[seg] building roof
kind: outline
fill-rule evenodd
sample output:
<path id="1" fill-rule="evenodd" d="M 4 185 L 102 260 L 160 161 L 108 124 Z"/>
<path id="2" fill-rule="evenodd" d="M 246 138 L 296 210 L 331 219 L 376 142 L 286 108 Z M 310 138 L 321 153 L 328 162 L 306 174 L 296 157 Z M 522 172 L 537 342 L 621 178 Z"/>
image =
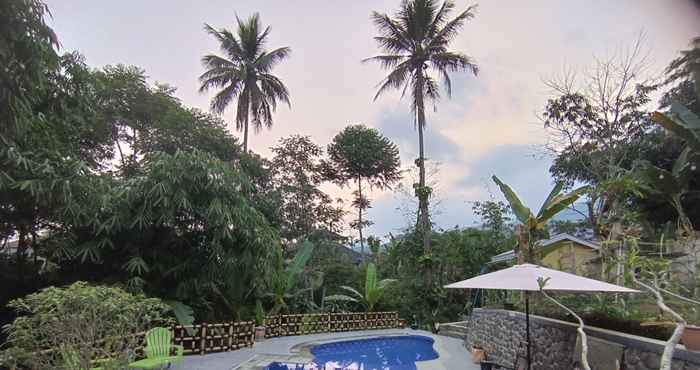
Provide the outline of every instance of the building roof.
<path id="1" fill-rule="evenodd" d="M 583 239 L 574 236 L 567 233 L 562 233 L 554 236 L 548 239 L 541 240 L 536 243 L 536 247 L 541 248 L 549 246 L 557 243 L 563 241 L 571 241 L 576 243 L 590 248 L 594 250 L 600 249 L 599 245 L 591 241 L 587 241 Z M 499 254 L 492 257 L 488 264 L 493 264 L 510 261 L 516 259 L 516 255 L 515 250 L 511 250 Z"/>

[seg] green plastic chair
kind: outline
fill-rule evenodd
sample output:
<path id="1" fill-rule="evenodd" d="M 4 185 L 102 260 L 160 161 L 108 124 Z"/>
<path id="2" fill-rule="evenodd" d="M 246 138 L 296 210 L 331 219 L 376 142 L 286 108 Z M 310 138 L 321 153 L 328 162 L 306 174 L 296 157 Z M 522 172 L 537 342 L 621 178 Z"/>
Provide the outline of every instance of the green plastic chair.
<path id="1" fill-rule="evenodd" d="M 160 327 L 156 327 L 147 332 L 146 337 L 146 346 L 145 350 L 146 358 L 141 360 L 136 361 L 129 364 L 129 368 L 144 369 L 151 369 L 162 368 L 167 365 L 168 367 L 173 363 L 179 362 L 182 358 L 184 349 L 181 345 L 172 345 L 172 335 L 169 329 Z M 175 355 L 173 355 L 173 349 L 175 349 Z"/>

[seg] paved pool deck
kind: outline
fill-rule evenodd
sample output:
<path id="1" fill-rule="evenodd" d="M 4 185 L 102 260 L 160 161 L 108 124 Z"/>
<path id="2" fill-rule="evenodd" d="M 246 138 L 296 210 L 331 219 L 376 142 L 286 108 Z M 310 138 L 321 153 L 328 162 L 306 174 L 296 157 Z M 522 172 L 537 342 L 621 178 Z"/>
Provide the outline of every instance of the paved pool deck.
<path id="1" fill-rule="evenodd" d="M 311 360 L 307 348 L 315 344 L 346 339 L 358 339 L 382 336 L 407 335 L 422 335 L 435 339 L 434 347 L 440 355 L 438 359 L 416 363 L 418 370 L 453 370 L 457 369 L 472 370 L 479 370 L 480 366 L 471 362 L 469 353 L 463 345 L 463 341 L 455 338 L 437 335 L 424 331 L 405 329 L 388 329 L 386 330 L 356 331 L 352 332 L 330 333 L 272 338 L 260 342 L 256 342 L 252 348 L 245 348 L 234 351 L 203 355 L 185 356 L 180 364 L 172 366 L 172 370 L 259 370 L 271 362 L 278 361 L 297 363 L 305 363 Z"/>

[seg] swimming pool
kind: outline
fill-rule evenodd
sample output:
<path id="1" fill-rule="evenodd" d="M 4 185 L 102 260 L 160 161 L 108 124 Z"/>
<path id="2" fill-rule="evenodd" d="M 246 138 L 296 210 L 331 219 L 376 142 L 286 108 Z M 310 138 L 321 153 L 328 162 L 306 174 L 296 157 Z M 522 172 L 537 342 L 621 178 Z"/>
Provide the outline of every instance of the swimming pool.
<path id="1" fill-rule="evenodd" d="M 264 370 L 416 370 L 416 362 L 436 359 L 440 356 L 433 348 L 434 339 L 428 337 L 413 335 L 405 335 L 346 341 L 335 342 L 313 346 L 310 351 L 314 358 L 311 363 L 301 364 L 274 362 L 267 366 Z"/>

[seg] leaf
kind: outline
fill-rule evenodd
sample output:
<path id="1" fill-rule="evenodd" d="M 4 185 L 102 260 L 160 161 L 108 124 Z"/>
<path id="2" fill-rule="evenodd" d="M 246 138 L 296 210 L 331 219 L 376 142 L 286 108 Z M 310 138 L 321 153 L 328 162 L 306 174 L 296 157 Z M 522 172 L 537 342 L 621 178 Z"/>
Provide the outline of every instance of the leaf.
<path id="1" fill-rule="evenodd" d="M 494 175 L 492 177 L 493 181 L 497 184 L 504 195 L 514 213 L 520 222 L 524 224 L 528 224 L 528 219 L 532 216 L 532 212 L 529 208 L 525 207 L 513 190 Z"/>
<path id="2" fill-rule="evenodd" d="M 674 100 L 671 105 L 671 112 L 679 116 L 680 120 L 686 124 L 688 128 L 697 132 L 700 131 L 700 117 L 691 111 L 678 101 Z"/>
<path id="3" fill-rule="evenodd" d="M 545 224 L 549 220 L 554 216 L 574 203 L 584 194 L 589 191 L 590 188 L 588 186 L 584 186 L 566 194 L 557 196 L 551 200 L 548 206 L 542 213 L 538 218 L 538 226 Z"/>
<path id="4" fill-rule="evenodd" d="M 696 151 L 700 151 L 700 136 L 687 125 L 686 123 L 679 120 L 675 120 L 665 114 L 658 112 L 654 112 L 652 115 L 652 120 L 662 126 L 667 130 L 673 133 L 682 139 L 686 141 L 688 145 Z"/>
<path id="5" fill-rule="evenodd" d="M 394 283 L 398 281 L 397 279 L 384 279 L 378 282 L 377 287 L 380 289 L 384 289 L 389 285 Z"/>
<path id="6" fill-rule="evenodd" d="M 334 301 L 340 301 L 353 302 L 357 303 L 360 302 L 356 299 L 352 297 L 345 295 L 339 294 L 335 294 L 337 295 L 330 295 L 325 297 L 324 300 L 333 302 Z"/>
<path id="7" fill-rule="evenodd" d="M 550 192 L 550 193 L 546 199 L 543 203 L 539 211 L 538 210 L 537 218 L 540 218 L 543 213 L 555 197 L 560 193 L 564 186 L 564 182 L 558 181 L 555 186 Z"/>
<path id="8" fill-rule="evenodd" d="M 658 192 L 669 196 L 680 193 L 682 190 L 681 186 L 673 175 L 673 173 L 655 166 L 649 163 L 645 163 L 642 167 L 641 172 L 640 172 L 645 182 L 652 186 L 653 189 Z"/>
<path id="9" fill-rule="evenodd" d="M 311 257 L 313 253 L 314 248 L 314 244 L 308 241 L 303 241 L 301 248 L 297 252 L 294 257 L 287 269 L 286 273 L 287 275 L 287 279 L 286 283 L 287 291 L 292 291 L 300 274 L 303 272 L 306 265 L 308 261 Z"/>
<path id="10" fill-rule="evenodd" d="M 376 266 L 372 263 L 368 263 L 366 272 L 365 291 L 365 299 L 369 294 L 369 292 L 375 290 L 377 287 L 377 275 Z"/>
<path id="11" fill-rule="evenodd" d="M 360 292 L 353 288 L 348 286 L 340 286 L 339 288 L 343 289 L 350 292 L 351 293 L 356 296 L 357 296 L 360 301 L 364 299 L 364 297 Z"/>
<path id="12" fill-rule="evenodd" d="M 183 303 L 179 301 L 171 300 L 164 300 L 163 302 L 171 308 L 179 324 L 184 327 L 190 335 L 194 335 L 193 328 L 189 327 L 194 324 L 194 311 L 190 306 Z"/>
<path id="13" fill-rule="evenodd" d="M 124 269 L 132 275 L 143 275 L 144 272 L 149 272 L 150 270 L 146 261 L 139 256 L 134 256 L 127 261 L 124 265 Z"/>

